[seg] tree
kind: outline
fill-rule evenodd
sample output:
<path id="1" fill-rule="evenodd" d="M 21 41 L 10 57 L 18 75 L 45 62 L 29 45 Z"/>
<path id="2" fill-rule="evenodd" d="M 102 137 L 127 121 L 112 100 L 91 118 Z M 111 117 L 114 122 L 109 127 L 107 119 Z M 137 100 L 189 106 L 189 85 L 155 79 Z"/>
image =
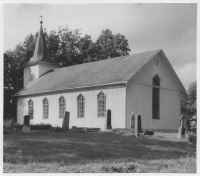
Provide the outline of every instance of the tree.
<path id="1" fill-rule="evenodd" d="M 196 82 L 197 81 L 193 82 L 192 82 L 189 87 L 188 92 L 188 96 L 187 100 L 188 98 L 187 102 L 190 109 L 191 114 L 196 114 L 196 99 L 197 101 L 196 92 L 196 85 L 197 87 Z"/>
<path id="2" fill-rule="evenodd" d="M 102 60 L 105 59 L 121 56 L 125 55 L 129 55 L 129 51 L 130 51 L 128 44 L 128 40 L 126 40 L 125 36 L 121 34 L 114 35 L 111 33 L 113 32 L 108 29 L 104 30 L 102 30 L 101 34 L 98 38 L 96 42 L 96 44 L 98 48 L 98 59 Z"/>
<path id="3" fill-rule="evenodd" d="M 197 101 L 196 92 L 196 81 L 194 82 L 192 82 L 189 86 L 187 93 L 188 94 L 183 94 L 181 97 L 182 108 L 182 112 L 183 112 L 189 116 L 195 115 L 197 111 L 196 108 L 196 99 Z"/>

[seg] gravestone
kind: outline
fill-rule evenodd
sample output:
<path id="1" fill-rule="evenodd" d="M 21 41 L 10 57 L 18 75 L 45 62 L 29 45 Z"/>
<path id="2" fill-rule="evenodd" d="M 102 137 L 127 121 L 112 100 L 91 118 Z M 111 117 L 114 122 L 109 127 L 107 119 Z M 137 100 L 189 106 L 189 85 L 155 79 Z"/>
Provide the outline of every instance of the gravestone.
<path id="1" fill-rule="evenodd" d="M 185 138 L 185 129 L 183 123 L 184 125 L 184 120 L 185 118 L 183 114 L 182 114 L 180 118 L 181 122 L 181 124 L 178 130 L 177 138 Z"/>
<path id="2" fill-rule="evenodd" d="M 66 111 L 65 114 L 65 116 L 63 120 L 62 128 L 65 130 L 69 130 L 69 124 L 70 112 Z"/>
<path id="3" fill-rule="evenodd" d="M 111 122 L 111 110 L 109 108 L 107 111 L 107 129 L 112 129 Z"/>
<path id="4" fill-rule="evenodd" d="M 26 126 L 23 126 L 22 131 L 24 133 L 30 132 L 30 127 Z"/>
<path id="5" fill-rule="evenodd" d="M 143 133 L 142 128 L 141 120 L 141 116 L 139 115 L 137 115 L 135 119 L 135 136 L 137 137 L 141 134 L 139 133 Z"/>
<path id="6" fill-rule="evenodd" d="M 29 125 L 30 123 L 30 119 L 28 115 L 25 115 L 24 118 L 24 125 Z"/>
<path id="7" fill-rule="evenodd" d="M 137 138 L 139 134 L 138 133 L 138 114 L 135 118 L 135 122 L 134 127 L 135 131 L 135 135 Z"/>
<path id="8" fill-rule="evenodd" d="M 138 133 L 143 133 L 142 128 L 141 117 L 142 116 L 138 115 Z"/>
<path id="9" fill-rule="evenodd" d="M 134 129 L 135 127 L 135 121 L 134 112 L 132 112 L 131 121 L 131 128 Z"/>

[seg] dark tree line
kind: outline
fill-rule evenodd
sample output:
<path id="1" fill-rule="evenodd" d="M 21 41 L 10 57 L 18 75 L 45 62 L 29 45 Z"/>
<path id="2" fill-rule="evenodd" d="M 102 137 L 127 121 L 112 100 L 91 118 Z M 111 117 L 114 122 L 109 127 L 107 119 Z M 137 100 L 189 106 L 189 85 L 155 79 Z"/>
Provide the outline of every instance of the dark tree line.
<path id="1" fill-rule="evenodd" d="M 71 30 L 68 26 L 64 27 L 60 26 L 58 30 L 53 30 L 48 33 L 45 29 L 44 32 L 45 38 L 49 55 L 52 60 L 64 67 L 74 65 L 116 57 L 124 55 L 129 55 L 130 50 L 129 48 L 128 41 L 123 34 L 118 34 L 115 35 L 108 29 L 103 30 L 96 41 L 97 42 L 93 42 L 91 36 L 87 34 L 82 37 L 80 29 Z M 33 55 L 38 34 L 30 34 L 25 38 L 24 42 L 18 44 L 13 50 L 9 50 L 4 53 L 4 118 L 16 117 L 16 99 L 12 97 L 13 94 L 23 87 L 23 65 L 28 62 Z"/>

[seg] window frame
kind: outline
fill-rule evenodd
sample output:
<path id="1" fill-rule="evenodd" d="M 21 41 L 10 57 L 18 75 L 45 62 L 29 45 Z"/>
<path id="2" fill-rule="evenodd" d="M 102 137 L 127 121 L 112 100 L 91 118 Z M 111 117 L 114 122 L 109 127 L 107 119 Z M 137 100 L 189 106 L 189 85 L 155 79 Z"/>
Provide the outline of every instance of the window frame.
<path id="1" fill-rule="evenodd" d="M 49 117 L 49 102 L 47 98 L 45 97 L 43 100 L 43 119 L 48 119 Z"/>
<path id="2" fill-rule="evenodd" d="M 161 119 L 160 118 L 160 77 L 157 75 L 156 74 L 153 78 L 152 91 L 152 119 L 157 120 Z"/>
<path id="3" fill-rule="evenodd" d="M 28 110 L 29 118 L 32 119 L 33 119 L 34 115 L 34 105 L 32 100 L 30 99 L 28 102 Z"/>
<path id="4" fill-rule="evenodd" d="M 105 94 L 101 91 L 97 96 L 97 117 L 106 117 L 106 94 Z"/>
<path id="5" fill-rule="evenodd" d="M 64 97 L 62 95 L 59 99 L 59 118 L 64 118 L 65 117 L 66 105 L 66 101 Z"/>
<path id="6" fill-rule="evenodd" d="M 85 116 L 85 98 L 82 94 L 78 94 L 80 95 L 77 97 L 77 118 L 84 118 Z"/>

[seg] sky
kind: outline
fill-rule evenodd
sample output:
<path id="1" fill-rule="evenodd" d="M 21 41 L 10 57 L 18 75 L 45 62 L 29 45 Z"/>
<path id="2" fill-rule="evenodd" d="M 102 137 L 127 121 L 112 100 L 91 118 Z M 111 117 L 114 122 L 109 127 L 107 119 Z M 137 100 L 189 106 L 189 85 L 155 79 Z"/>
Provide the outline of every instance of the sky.
<path id="1" fill-rule="evenodd" d="M 31 33 L 34 34 L 39 31 L 40 23 L 40 16 L 43 15 L 43 27 L 49 32 L 52 30 L 58 30 L 58 26 L 64 26 L 69 25 L 70 30 L 80 28 L 83 37 L 86 34 L 90 34 L 94 43 L 103 29 L 110 29 L 114 34 L 121 33 L 128 39 L 129 47 L 131 50 L 130 54 L 148 51 L 158 49 L 162 49 L 169 60 L 178 76 L 187 90 L 190 83 L 196 80 L 197 52 L 197 4 L 193 3 L 189 4 L 190 3 L 148 3 L 120 3 L 80 4 L 55 4 L 55 0 L 53 4 L 19 4 L 4 4 L 4 52 L 9 49 L 13 49 L 18 43 L 23 42 L 26 36 Z"/>

